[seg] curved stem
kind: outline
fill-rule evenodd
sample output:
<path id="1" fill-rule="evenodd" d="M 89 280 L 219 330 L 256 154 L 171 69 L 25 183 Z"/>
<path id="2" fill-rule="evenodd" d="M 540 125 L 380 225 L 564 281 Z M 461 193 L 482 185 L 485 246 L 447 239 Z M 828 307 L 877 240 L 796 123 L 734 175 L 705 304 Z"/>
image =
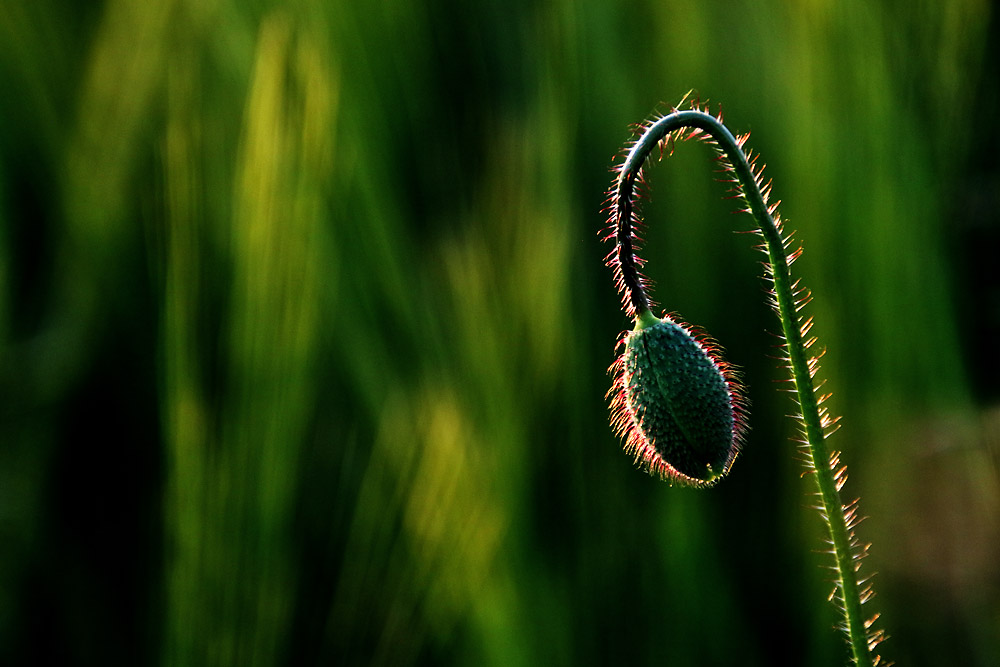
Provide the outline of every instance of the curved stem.
<path id="1" fill-rule="evenodd" d="M 822 505 L 821 512 L 827 525 L 833 550 L 846 632 L 856 665 L 869 667 L 876 664 L 869 649 L 869 635 L 862 614 L 862 596 L 868 597 L 869 591 L 862 592 L 856 577 L 856 562 L 852 533 L 853 509 L 843 506 L 839 492 L 844 476 L 842 469 L 835 472 L 830 452 L 825 442 L 825 427 L 831 423 L 824 418 L 812 379 L 816 366 L 804 342 L 795 285 L 791 278 L 786 240 L 774 215 L 776 206 L 768 206 L 766 192 L 740 141 L 715 116 L 696 109 L 674 112 L 652 123 L 630 150 L 620 170 L 613 194 L 617 247 L 617 262 L 626 299 L 637 317 L 650 306 L 638 272 L 631 240 L 635 217 L 632 203 L 635 184 L 651 152 L 683 131 L 692 130 L 684 139 L 704 132 L 728 162 L 726 169 L 738 181 L 738 188 L 764 239 L 774 290 L 774 305 L 785 337 L 790 373 L 796 390 L 808 454 L 807 467 L 814 473 Z"/>

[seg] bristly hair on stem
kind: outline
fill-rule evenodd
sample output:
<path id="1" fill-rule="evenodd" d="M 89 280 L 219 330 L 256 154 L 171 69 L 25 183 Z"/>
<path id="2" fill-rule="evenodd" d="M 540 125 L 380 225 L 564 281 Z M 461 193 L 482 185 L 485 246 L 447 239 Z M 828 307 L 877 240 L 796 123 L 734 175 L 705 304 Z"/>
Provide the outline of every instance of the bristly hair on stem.
<path id="1" fill-rule="evenodd" d="M 714 151 L 717 179 L 729 186 L 728 197 L 740 202 L 740 211 L 751 214 L 762 242 L 758 247 L 766 256 L 764 278 L 770 283 L 769 302 L 781 323 L 783 339 L 781 363 L 788 370 L 798 408 L 799 444 L 806 475 L 815 480 L 816 507 L 828 530 L 829 553 L 834 557 L 835 587 L 830 597 L 842 612 L 842 624 L 855 664 L 866 667 L 882 664 L 874 648 L 887 637 L 874 626 L 878 613 L 865 618 L 862 608 L 874 595 L 869 578 L 860 578 L 861 561 L 870 548 L 857 540 L 854 529 L 860 521 L 857 499 L 845 504 L 839 495 L 848 476 L 838 451 L 828 449 L 826 441 L 839 424 L 823 405 L 830 394 L 819 394 L 823 383 L 815 381 L 823 351 L 810 355 L 817 339 L 809 334 L 814 320 L 801 314 L 812 295 L 790 275 L 790 266 L 801 254 L 801 249 L 784 230 L 776 201 L 771 201 L 772 183 L 764 178 L 764 166 L 746 145 L 749 134 L 734 135 L 724 126 L 721 111 L 714 116 L 707 107 L 694 100 L 683 110 L 680 105 L 639 125 L 636 139 L 626 146 L 606 202 L 609 224 L 602 235 L 614 245 L 604 261 L 612 268 L 625 312 L 636 321 L 636 328 L 622 337 L 626 352 L 609 369 L 615 375 L 611 396 L 614 427 L 626 439 L 626 448 L 637 451 L 651 472 L 675 478 L 679 462 L 689 467 L 682 470 L 681 481 L 703 486 L 713 483 L 726 472 L 736 451 L 745 409 L 733 376 L 722 375 L 730 387 L 730 420 L 735 435 L 730 452 L 715 451 L 706 473 L 700 471 L 704 456 L 690 463 L 689 442 L 683 442 L 684 452 L 658 443 L 663 422 L 686 433 L 692 429 L 692 405 L 676 402 L 677 388 L 650 393 L 648 376 L 654 385 L 683 383 L 685 379 L 669 380 L 681 366 L 668 356 L 665 369 L 646 370 L 657 362 L 648 349 L 646 331 L 675 324 L 669 316 L 661 320 L 653 316 L 648 280 L 641 274 L 645 262 L 639 256 L 643 224 L 638 205 L 645 164 L 654 149 L 669 156 L 676 142 L 694 139 L 706 144 Z M 705 369 L 714 364 L 721 373 L 725 367 L 712 350 L 703 350 L 712 363 L 700 362 Z M 664 451 L 676 460 L 662 461 Z M 656 402 L 670 403 L 661 411 Z"/>

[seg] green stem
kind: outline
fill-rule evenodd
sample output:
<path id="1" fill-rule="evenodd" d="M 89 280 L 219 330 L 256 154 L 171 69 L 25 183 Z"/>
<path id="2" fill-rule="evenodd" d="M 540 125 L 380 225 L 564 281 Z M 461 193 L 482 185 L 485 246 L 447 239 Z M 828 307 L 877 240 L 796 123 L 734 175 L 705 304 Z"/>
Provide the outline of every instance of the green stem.
<path id="1" fill-rule="evenodd" d="M 826 421 L 812 380 L 816 362 L 809 357 L 798 312 L 800 303 L 796 297 L 796 287 L 791 278 L 787 243 L 774 216 L 775 207 L 769 207 L 759 179 L 741 144 L 715 116 L 696 109 L 674 112 L 652 123 L 631 149 L 620 171 L 613 196 L 618 240 L 618 264 L 622 271 L 626 302 L 637 316 L 647 309 L 649 301 L 635 267 L 631 238 L 634 215 L 632 208 L 632 192 L 642 168 L 653 149 L 689 130 L 699 130 L 706 134 L 729 163 L 728 168 L 739 183 L 739 190 L 758 226 L 764 240 L 774 287 L 774 305 L 785 337 L 790 373 L 796 390 L 808 454 L 807 466 L 814 475 L 822 504 L 821 513 L 827 525 L 836 563 L 837 585 L 840 591 L 846 631 L 855 663 L 862 667 L 872 667 L 876 663 L 869 649 L 869 637 L 862 614 L 862 591 L 857 580 L 851 521 L 853 512 L 843 505 L 838 491 L 843 479 L 843 470 L 835 471 L 825 439 Z M 630 242 L 625 245 L 619 242 L 626 233 Z"/>

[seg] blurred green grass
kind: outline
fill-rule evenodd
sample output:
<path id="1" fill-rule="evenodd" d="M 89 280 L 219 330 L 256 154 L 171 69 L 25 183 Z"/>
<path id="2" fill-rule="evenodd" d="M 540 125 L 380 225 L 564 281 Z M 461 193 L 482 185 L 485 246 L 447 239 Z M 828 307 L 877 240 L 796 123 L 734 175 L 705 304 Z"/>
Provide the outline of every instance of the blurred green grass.
<path id="1" fill-rule="evenodd" d="M 1000 663 L 1000 487 L 995 345 L 1000 327 L 1000 282 L 991 264 L 998 244 L 996 20 L 989 3 L 631 3 L 260 3 L 93 2 L 0 4 L 0 378 L 3 396 L 0 442 L 0 662 L 7 664 L 433 664 L 845 664 L 820 548 L 820 524 L 808 508 L 770 349 L 777 325 L 764 305 L 746 220 L 729 214 L 703 147 L 684 146 L 652 172 L 647 253 L 659 303 L 715 335 L 749 382 L 752 433 L 729 481 L 708 493 L 672 489 L 635 471 L 611 435 L 604 399 L 617 332 L 626 327 L 597 236 L 611 161 L 633 124 L 690 89 L 722 105 L 728 121 L 765 159 L 784 213 L 806 248 L 795 268 L 811 290 L 833 410 L 845 419 L 833 443 L 853 471 L 845 495 L 861 497 L 883 625 L 892 637 L 882 652 L 900 665 Z"/>

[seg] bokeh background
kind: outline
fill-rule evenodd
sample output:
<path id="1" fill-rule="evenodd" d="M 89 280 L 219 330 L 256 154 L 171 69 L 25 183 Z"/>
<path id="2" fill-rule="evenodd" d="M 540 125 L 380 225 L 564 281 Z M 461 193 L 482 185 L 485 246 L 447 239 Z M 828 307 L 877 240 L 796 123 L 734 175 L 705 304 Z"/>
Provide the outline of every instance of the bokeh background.
<path id="1" fill-rule="evenodd" d="M 845 417 L 831 443 L 852 470 L 844 498 L 862 497 L 861 541 L 874 543 L 864 571 L 874 574 L 886 657 L 902 665 L 1000 665 L 1000 362 L 1000 190 L 996 13 L 989 0 L 747 2 L 452 0 L 373 2 L 5 1 L 0 4 L 0 663 L 83 665 L 843 665 L 847 656 L 832 605 L 821 528 L 792 443 L 791 401 L 782 389 L 755 241 L 712 176 L 707 148 L 686 144 L 652 170 L 647 253 L 657 301 L 718 338 L 749 383 L 752 431 L 728 481 L 707 492 L 668 487 L 635 469 L 606 424 L 607 371 L 624 318 L 598 236 L 610 165 L 635 123 L 695 90 L 763 155 L 788 224 L 806 248 L 795 269 L 810 288 L 833 412 Z"/>

